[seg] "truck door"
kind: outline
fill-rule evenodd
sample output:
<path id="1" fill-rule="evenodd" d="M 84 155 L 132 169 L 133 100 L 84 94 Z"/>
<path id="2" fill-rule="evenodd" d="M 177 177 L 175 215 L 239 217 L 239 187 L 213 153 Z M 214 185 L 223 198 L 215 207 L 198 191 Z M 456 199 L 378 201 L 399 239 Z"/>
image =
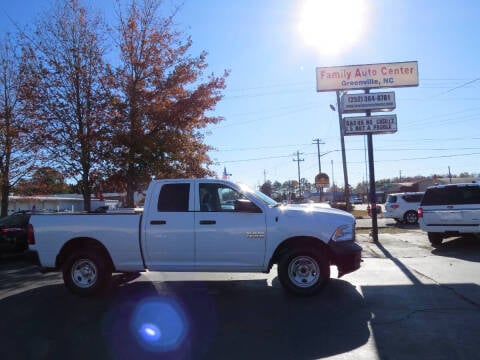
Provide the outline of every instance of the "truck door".
<path id="1" fill-rule="evenodd" d="M 143 221 L 145 232 L 143 247 L 145 260 L 149 269 L 154 270 L 193 270 L 195 261 L 194 257 L 195 245 L 194 226 L 193 197 L 193 188 L 189 182 L 173 182 L 162 185 L 158 193 L 158 200 L 153 198 L 145 212 Z"/>
<path id="2" fill-rule="evenodd" d="M 208 271 L 209 269 L 214 270 L 234 271 L 257 270 L 262 268 L 265 260 L 266 242 L 266 216 L 260 207 L 253 204 L 249 209 L 239 210 L 235 205 L 238 200 L 247 200 L 243 194 L 223 183 L 207 182 L 200 182 L 196 191 L 199 207 L 195 213 L 196 247 L 196 263 L 197 269 Z"/>

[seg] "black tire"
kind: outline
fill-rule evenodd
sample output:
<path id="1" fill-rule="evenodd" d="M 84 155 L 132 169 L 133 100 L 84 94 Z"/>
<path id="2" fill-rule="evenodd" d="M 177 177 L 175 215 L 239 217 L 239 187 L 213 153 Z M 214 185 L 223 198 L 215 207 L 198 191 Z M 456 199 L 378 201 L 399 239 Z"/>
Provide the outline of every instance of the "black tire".
<path id="1" fill-rule="evenodd" d="M 412 211 L 407 211 L 404 215 L 404 220 L 406 224 L 412 225 L 417 224 L 418 220 L 418 213 L 415 211 L 410 210 Z"/>
<path id="2" fill-rule="evenodd" d="M 106 258 L 99 250 L 95 249 L 80 250 L 70 255 L 64 264 L 63 269 L 63 279 L 66 286 L 72 293 L 82 296 L 88 296 L 96 294 L 105 289 L 111 279 L 112 271 Z"/>
<path id="3" fill-rule="evenodd" d="M 436 247 L 440 245 L 441 245 L 442 241 L 443 241 L 443 237 L 441 233 L 438 233 L 428 232 L 428 238 L 432 246 Z"/>
<path id="4" fill-rule="evenodd" d="M 319 251 L 307 249 L 292 249 L 287 252 L 280 260 L 278 264 L 278 273 L 279 281 L 286 290 L 296 295 L 305 296 L 309 296 L 314 294 L 321 290 L 328 282 L 330 278 L 330 268 L 329 263 L 323 254 Z"/>

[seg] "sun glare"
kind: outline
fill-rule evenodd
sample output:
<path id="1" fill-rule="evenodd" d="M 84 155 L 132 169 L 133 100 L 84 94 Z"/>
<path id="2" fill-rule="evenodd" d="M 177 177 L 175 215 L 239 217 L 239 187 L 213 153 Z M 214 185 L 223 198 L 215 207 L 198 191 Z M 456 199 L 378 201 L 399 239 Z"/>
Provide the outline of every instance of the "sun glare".
<path id="1" fill-rule="evenodd" d="M 368 0 L 305 0 L 301 8 L 299 24 L 299 31 L 306 45 L 313 48 L 321 55 L 333 56 L 339 55 L 353 47 L 362 37 L 366 32 L 369 17 Z"/>

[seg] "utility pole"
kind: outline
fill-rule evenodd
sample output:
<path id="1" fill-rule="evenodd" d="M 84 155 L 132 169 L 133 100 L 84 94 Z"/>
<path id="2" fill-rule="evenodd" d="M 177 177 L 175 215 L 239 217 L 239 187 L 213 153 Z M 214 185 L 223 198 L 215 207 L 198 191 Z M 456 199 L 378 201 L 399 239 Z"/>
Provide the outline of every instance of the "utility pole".
<path id="1" fill-rule="evenodd" d="M 300 158 L 301 153 L 297 150 L 296 157 L 297 158 L 292 160 L 297 162 L 298 171 L 298 175 L 299 191 L 299 196 L 301 196 L 301 183 L 300 166 L 300 162 L 305 160 Z"/>
<path id="2" fill-rule="evenodd" d="M 335 189 L 334 172 L 334 165 L 333 160 L 331 160 L 332 174 L 332 200 L 334 204 L 335 202 Z"/>
<path id="3" fill-rule="evenodd" d="M 320 144 L 325 144 L 325 143 L 320 141 L 322 140 L 320 139 L 316 138 L 318 139 L 313 139 L 313 144 L 317 144 L 318 161 L 319 173 L 321 173 L 322 172 L 321 167 L 321 161 L 320 148 Z"/>

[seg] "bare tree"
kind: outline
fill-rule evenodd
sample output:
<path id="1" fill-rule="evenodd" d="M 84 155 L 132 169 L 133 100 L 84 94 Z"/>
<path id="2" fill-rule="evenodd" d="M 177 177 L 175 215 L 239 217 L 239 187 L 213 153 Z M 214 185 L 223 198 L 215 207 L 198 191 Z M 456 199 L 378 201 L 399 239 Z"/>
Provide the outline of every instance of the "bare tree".
<path id="1" fill-rule="evenodd" d="M 41 17 L 36 25 L 34 35 L 30 36 L 29 53 L 29 81 L 24 93 L 29 102 L 29 115 L 41 124 L 44 130 L 40 139 L 45 149 L 51 154 L 56 165 L 68 177 L 77 179 L 84 197 L 84 210 L 90 210 L 91 191 L 97 174 L 102 164 L 104 147 L 108 142 L 109 125 L 106 110 L 108 94 L 103 83 L 104 75 L 106 70 L 104 62 L 105 50 L 103 37 L 106 28 L 100 16 L 80 5 L 77 0 L 67 0 L 62 2 L 57 2 L 55 6 Z"/>
<path id="2" fill-rule="evenodd" d="M 154 0 L 145 0 L 138 3 L 133 0 L 124 10 L 118 2 L 119 23 L 118 28 L 118 45 L 120 52 L 120 62 L 112 79 L 112 86 L 115 90 L 115 98 L 116 120 L 114 150 L 112 154 L 112 163 L 116 165 L 118 178 L 123 179 L 126 185 L 127 199 L 127 206 L 133 206 L 133 196 L 135 191 L 142 189 L 151 177 L 183 177 L 204 176 L 212 173 L 207 168 L 212 162 L 206 153 L 211 148 L 203 143 L 203 137 L 200 130 L 209 124 L 221 121 L 220 117 L 208 116 L 208 111 L 213 109 L 222 96 L 221 92 L 225 87 L 226 70 L 222 77 L 211 75 L 204 78 L 204 72 L 207 67 L 205 51 L 195 58 L 188 53 L 193 42 L 174 29 L 173 16 L 158 17 L 159 2 Z"/>

